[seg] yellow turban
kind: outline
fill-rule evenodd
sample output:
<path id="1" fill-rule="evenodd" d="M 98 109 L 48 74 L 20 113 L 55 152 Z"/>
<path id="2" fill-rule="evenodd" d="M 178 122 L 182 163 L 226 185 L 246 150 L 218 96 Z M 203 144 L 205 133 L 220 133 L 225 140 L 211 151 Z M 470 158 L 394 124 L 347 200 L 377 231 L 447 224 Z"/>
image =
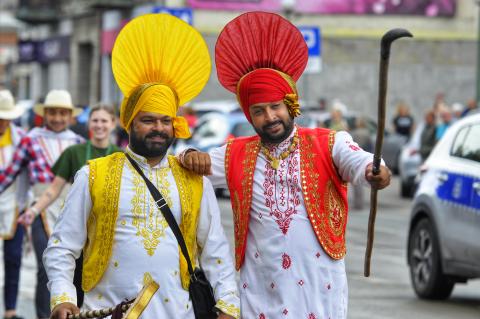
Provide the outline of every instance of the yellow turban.
<path id="1" fill-rule="evenodd" d="M 162 114 L 172 117 L 175 137 L 180 138 L 188 138 L 191 136 L 188 124 L 184 117 L 177 117 L 176 115 L 178 107 L 178 96 L 172 89 L 165 85 L 157 83 L 148 83 L 137 87 L 129 98 L 124 98 L 120 110 L 120 123 L 127 131 L 129 129 L 134 117 L 141 111 Z"/>
<path id="2" fill-rule="evenodd" d="M 210 56 L 205 42 L 199 32 L 183 21 L 168 14 L 147 14 L 134 19 L 125 26 L 117 37 L 112 53 L 112 68 L 115 79 L 124 96 L 120 111 L 120 121 L 122 126 L 128 130 L 134 117 L 141 111 L 163 114 L 172 117 L 176 138 L 189 138 L 190 134 L 186 118 L 176 116 L 178 108 L 199 94 L 208 81 L 211 69 Z"/>

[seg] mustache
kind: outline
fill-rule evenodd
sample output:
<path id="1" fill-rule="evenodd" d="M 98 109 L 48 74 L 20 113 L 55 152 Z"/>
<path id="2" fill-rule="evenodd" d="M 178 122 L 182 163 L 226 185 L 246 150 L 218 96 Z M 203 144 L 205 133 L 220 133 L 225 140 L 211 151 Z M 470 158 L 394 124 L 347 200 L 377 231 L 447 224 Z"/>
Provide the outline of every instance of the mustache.
<path id="1" fill-rule="evenodd" d="M 268 129 L 278 124 L 284 125 L 282 124 L 284 123 L 280 120 L 276 120 L 278 121 L 275 121 L 271 123 L 265 125 L 261 128 L 264 130 Z"/>
<path id="2" fill-rule="evenodd" d="M 147 138 L 160 137 L 166 139 L 164 140 L 168 140 L 171 137 L 169 136 L 165 133 L 159 132 L 153 132 L 148 134 L 144 137 Z"/>

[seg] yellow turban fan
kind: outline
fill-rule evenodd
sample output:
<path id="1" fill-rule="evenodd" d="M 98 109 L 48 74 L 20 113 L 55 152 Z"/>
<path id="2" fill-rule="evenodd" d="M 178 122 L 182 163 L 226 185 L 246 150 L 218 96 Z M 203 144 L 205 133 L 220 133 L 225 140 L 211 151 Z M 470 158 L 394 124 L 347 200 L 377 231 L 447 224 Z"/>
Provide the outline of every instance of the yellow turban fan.
<path id="1" fill-rule="evenodd" d="M 211 64 L 208 49 L 204 40 L 198 31 L 183 21 L 168 14 L 148 14 L 136 18 L 129 22 L 118 35 L 112 53 L 112 68 L 115 79 L 124 96 L 120 111 L 120 121 L 123 127 L 128 130 L 135 115 L 140 111 L 164 114 L 172 117 L 176 138 L 189 138 L 190 134 L 185 118 L 176 116 L 178 108 L 198 95 L 207 83 L 211 69 Z"/>

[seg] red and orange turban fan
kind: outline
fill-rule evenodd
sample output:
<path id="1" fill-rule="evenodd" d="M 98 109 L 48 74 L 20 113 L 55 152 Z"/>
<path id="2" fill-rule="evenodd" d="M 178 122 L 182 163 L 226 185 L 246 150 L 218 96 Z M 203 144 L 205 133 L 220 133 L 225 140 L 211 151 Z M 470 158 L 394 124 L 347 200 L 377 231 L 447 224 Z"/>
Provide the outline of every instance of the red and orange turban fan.
<path id="1" fill-rule="evenodd" d="M 249 109 L 252 104 L 274 102 L 283 100 L 289 110 L 290 115 L 294 117 L 300 114 L 298 99 L 298 94 L 295 83 L 303 72 L 308 61 L 308 49 L 305 41 L 299 30 L 287 20 L 276 14 L 264 12 L 249 12 L 239 16 L 227 24 L 220 34 L 216 44 L 215 55 L 218 79 L 226 89 L 236 94 L 238 100 L 248 120 L 251 121 Z"/>

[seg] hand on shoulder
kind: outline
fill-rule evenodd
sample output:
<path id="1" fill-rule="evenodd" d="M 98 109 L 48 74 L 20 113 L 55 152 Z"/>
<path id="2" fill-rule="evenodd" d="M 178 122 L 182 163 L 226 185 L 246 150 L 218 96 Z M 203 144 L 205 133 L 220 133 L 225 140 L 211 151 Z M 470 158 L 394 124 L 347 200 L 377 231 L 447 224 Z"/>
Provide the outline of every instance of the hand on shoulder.
<path id="1" fill-rule="evenodd" d="M 189 149 L 183 152 L 179 157 L 179 160 L 182 166 L 187 169 L 197 174 L 202 175 L 212 175 L 211 168 L 211 159 L 208 153 L 198 151 L 191 149 Z"/>

